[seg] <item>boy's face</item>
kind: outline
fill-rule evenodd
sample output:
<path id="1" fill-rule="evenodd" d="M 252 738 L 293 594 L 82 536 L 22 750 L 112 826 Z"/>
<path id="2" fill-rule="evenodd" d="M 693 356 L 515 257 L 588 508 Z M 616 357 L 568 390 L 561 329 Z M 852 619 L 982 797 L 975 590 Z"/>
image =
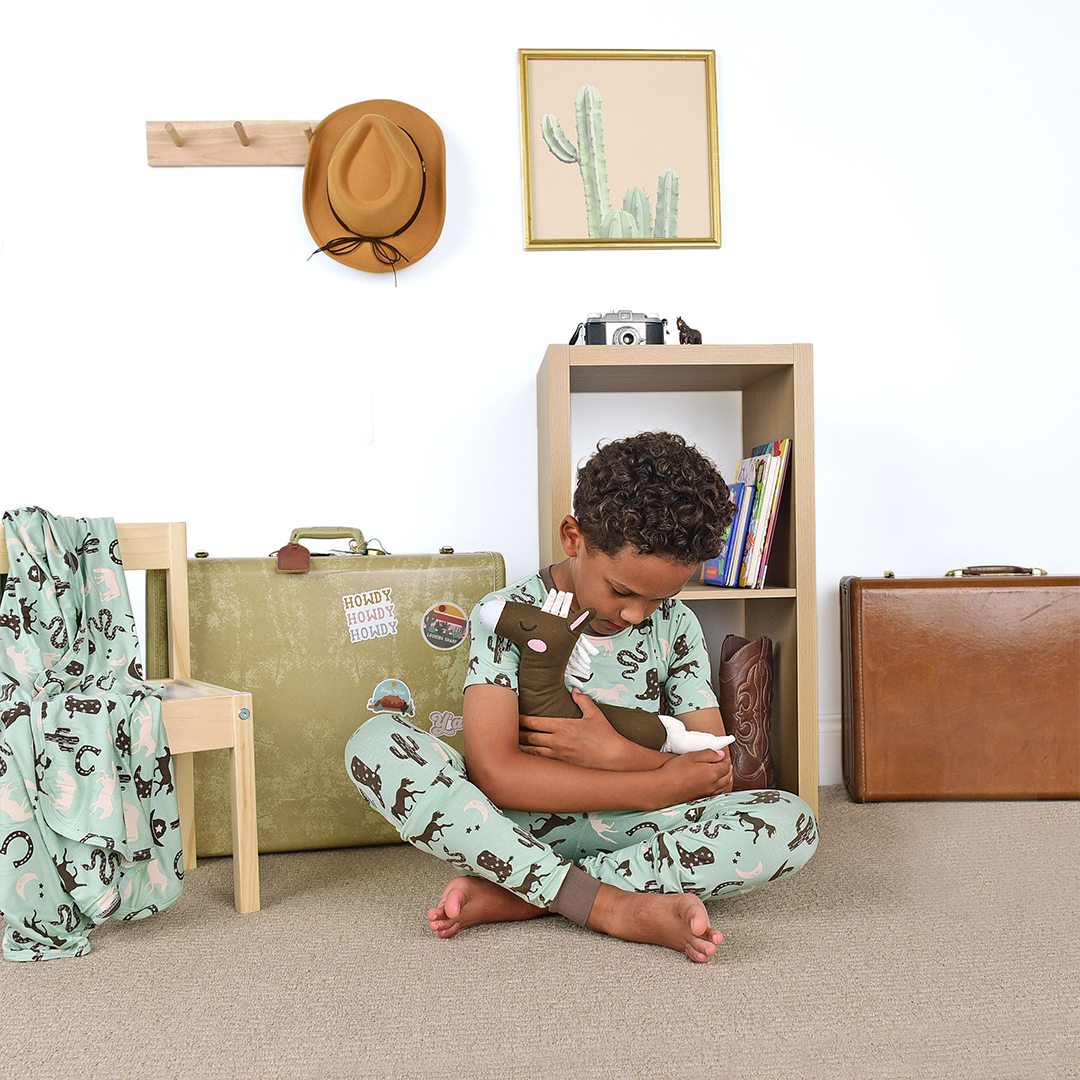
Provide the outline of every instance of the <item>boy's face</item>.
<path id="1" fill-rule="evenodd" d="M 687 583 L 695 569 L 661 555 L 643 555 L 628 547 L 614 557 L 588 549 L 574 519 L 567 518 L 563 526 L 563 547 L 570 559 L 568 566 L 569 588 L 574 594 L 573 611 L 592 606 L 597 613 L 589 626 L 590 632 L 600 635 L 612 635 L 646 620 L 664 600 L 675 596 Z"/>

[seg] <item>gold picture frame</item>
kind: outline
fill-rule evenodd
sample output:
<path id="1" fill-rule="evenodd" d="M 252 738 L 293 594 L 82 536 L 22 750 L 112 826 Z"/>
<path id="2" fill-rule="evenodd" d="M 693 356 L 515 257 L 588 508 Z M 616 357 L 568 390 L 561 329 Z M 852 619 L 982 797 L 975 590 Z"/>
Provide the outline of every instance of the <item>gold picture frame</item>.
<path id="1" fill-rule="evenodd" d="M 519 49 L 522 139 L 525 249 L 688 247 L 719 247 L 721 243 L 719 167 L 715 51 L 568 50 Z"/>

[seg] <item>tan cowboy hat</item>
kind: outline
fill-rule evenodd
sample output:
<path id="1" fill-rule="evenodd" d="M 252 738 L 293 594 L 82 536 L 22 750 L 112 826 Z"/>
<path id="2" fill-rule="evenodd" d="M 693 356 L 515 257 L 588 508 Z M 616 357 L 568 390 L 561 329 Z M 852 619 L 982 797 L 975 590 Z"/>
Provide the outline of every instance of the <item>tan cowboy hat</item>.
<path id="1" fill-rule="evenodd" d="M 378 98 L 338 109 L 317 124 L 309 145 L 303 184 L 305 221 L 320 250 L 346 266 L 373 273 L 395 271 L 418 261 L 433 248 L 441 233 L 445 214 L 445 142 L 440 128 L 425 112 L 401 102 Z"/>

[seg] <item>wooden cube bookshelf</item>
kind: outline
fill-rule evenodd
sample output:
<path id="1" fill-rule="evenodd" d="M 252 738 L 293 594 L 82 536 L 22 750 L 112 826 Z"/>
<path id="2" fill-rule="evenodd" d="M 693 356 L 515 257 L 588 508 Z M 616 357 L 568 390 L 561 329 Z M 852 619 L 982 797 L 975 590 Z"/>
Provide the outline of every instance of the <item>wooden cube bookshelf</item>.
<path id="1" fill-rule="evenodd" d="M 539 528 L 540 563 L 544 566 L 563 557 L 558 526 L 572 506 L 571 427 L 571 393 L 738 391 L 742 405 L 742 455 L 749 456 L 752 447 L 782 438 L 792 437 L 792 455 L 779 512 L 765 589 L 730 589 L 691 584 L 680 595 L 680 599 L 743 606 L 743 635 L 751 639 L 766 635 L 774 641 L 775 671 L 773 713 L 774 755 L 777 766 L 777 786 L 795 792 L 817 810 L 818 758 L 812 344 L 774 345 L 624 346 L 549 345 L 537 376 Z M 710 655 L 715 666 L 722 642 L 709 641 Z"/>

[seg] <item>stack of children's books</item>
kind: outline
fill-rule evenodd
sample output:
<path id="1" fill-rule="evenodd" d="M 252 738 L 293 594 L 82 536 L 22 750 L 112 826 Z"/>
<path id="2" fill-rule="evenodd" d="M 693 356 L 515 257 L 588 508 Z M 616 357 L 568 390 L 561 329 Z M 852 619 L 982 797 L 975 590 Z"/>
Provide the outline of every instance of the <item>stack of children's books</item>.
<path id="1" fill-rule="evenodd" d="M 703 563 L 700 579 L 703 583 L 728 587 L 762 588 L 764 585 L 781 496 L 790 458 L 791 439 L 784 439 L 754 448 L 749 458 L 740 460 L 736 468 L 735 479 L 730 485 L 731 499 L 737 513 L 724 536 L 720 556 Z"/>

